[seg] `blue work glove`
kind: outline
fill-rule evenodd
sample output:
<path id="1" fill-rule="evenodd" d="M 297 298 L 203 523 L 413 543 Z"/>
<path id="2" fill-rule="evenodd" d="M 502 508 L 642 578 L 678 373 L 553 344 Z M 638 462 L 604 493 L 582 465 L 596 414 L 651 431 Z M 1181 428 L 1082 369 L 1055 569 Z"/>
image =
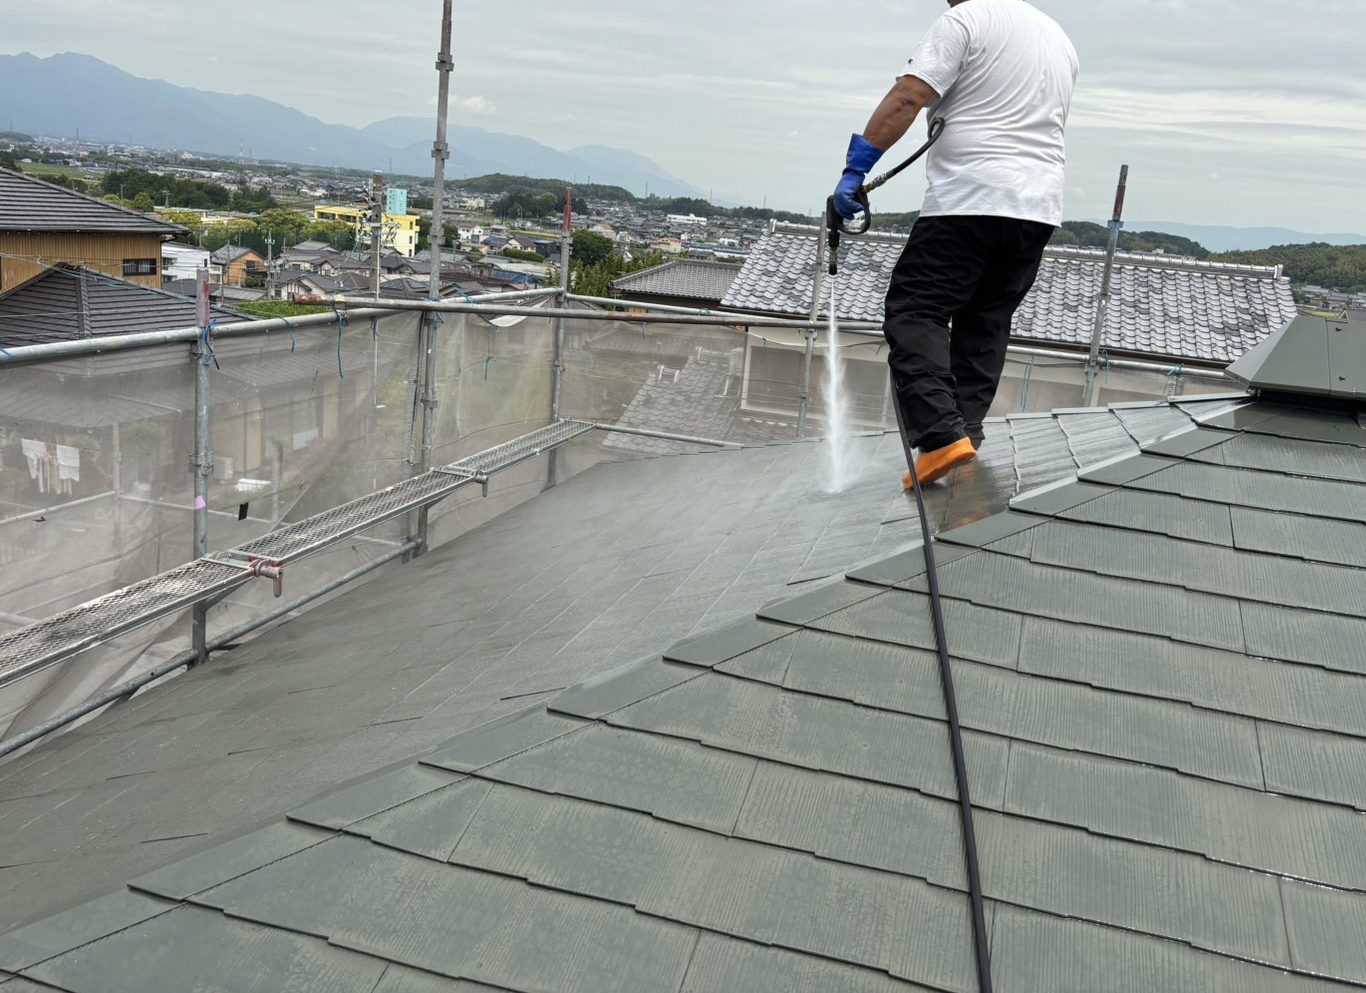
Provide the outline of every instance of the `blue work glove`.
<path id="1" fill-rule="evenodd" d="M 846 220 L 851 220 L 864 209 L 855 198 L 867 175 L 882 157 L 883 151 L 875 147 L 859 134 L 854 134 L 851 138 L 846 161 L 846 167 L 835 191 L 834 198 L 836 212 Z"/>

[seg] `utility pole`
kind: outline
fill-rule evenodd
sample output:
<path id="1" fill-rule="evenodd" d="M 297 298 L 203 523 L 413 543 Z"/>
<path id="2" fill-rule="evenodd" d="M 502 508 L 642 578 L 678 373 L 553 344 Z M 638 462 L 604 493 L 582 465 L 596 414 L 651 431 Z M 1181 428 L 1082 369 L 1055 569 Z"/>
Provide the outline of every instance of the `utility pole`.
<path id="1" fill-rule="evenodd" d="M 274 299 L 275 295 L 274 291 L 275 287 L 275 269 L 273 247 L 273 229 L 268 229 L 266 241 L 267 245 L 267 299 Z"/>
<path id="2" fill-rule="evenodd" d="M 570 285 L 570 270 L 573 234 L 573 188 L 565 190 L 565 202 L 561 243 L 560 266 L 560 287 L 555 299 L 558 309 L 567 308 Z M 551 417 L 553 423 L 562 419 L 562 383 L 565 370 L 564 359 L 564 319 L 557 316 L 553 321 L 552 330 L 553 339 Z M 553 448 L 549 454 L 547 488 L 555 486 L 557 481 L 558 450 Z"/>
<path id="3" fill-rule="evenodd" d="M 385 187 L 383 175 L 377 172 L 373 175 L 371 192 L 372 204 L 372 248 L 373 254 L 372 293 L 375 299 L 379 299 L 381 282 L 381 260 L 385 210 Z"/>
<path id="4" fill-rule="evenodd" d="M 1114 262 L 1119 236 L 1122 229 L 1122 215 L 1126 191 L 1129 166 L 1125 163 L 1121 169 L 1111 221 L 1101 288 L 1098 298 L 1091 345 L 1085 371 L 1084 406 L 1093 407 L 1097 405 L 1101 350 L 1105 323 L 1111 299 L 1111 290 Z"/>

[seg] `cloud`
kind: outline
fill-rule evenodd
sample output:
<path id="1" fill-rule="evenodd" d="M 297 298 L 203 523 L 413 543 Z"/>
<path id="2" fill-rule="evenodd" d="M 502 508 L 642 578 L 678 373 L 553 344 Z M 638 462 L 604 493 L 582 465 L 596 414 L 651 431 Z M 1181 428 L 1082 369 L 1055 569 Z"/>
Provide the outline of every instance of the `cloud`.
<path id="1" fill-rule="evenodd" d="M 590 143 L 625 147 L 656 160 L 665 170 L 729 199 L 815 211 L 837 178 L 850 131 L 858 130 L 944 5 L 934 0 L 694 0 L 687 4 L 623 4 L 616 0 L 580 0 L 573 4 L 541 4 L 511 32 L 499 4 L 460 4 L 454 28 L 453 114 L 489 118 L 483 125 L 566 149 Z M 1352 70 L 1366 46 L 1366 21 L 1356 0 L 1032 0 L 1067 29 L 1083 66 L 1069 134 L 1069 217 L 1107 217 L 1118 166 L 1131 164 L 1130 216 L 1216 224 L 1281 225 L 1307 230 L 1366 230 L 1366 77 Z M 6 11 L 5 50 L 85 51 L 135 73 L 195 87 L 260 94 L 329 121 L 359 125 L 387 117 L 432 113 L 441 0 L 409 0 L 395 16 L 377 21 L 369 0 L 295 0 L 292 23 L 307 25 L 307 44 L 279 28 L 279 0 L 241 0 L 230 17 L 209 17 L 219 62 L 207 65 L 200 51 L 179 42 L 203 29 L 200 7 L 169 8 L 151 20 L 133 17 L 134 0 L 47 0 Z M 880 192 L 883 210 L 915 208 L 923 191 L 923 172 L 917 167 Z"/>
<path id="2" fill-rule="evenodd" d="M 473 95 L 465 97 L 451 97 L 451 108 L 457 111 L 461 110 L 480 115 L 487 115 L 496 113 L 496 107 L 487 97 L 480 95 Z"/>

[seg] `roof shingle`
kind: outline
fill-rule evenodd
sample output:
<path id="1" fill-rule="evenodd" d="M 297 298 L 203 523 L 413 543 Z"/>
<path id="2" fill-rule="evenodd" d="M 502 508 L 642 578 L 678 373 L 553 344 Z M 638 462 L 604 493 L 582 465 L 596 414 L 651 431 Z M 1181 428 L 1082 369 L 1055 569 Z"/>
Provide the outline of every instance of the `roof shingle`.
<path id="1" fill-rule="evenodd" d="M 0 232 L 51 232 L 105 234 L 143 233 L 176 236 L 187 234 L 187 229 L 38 179 L 0 168 Z"/>

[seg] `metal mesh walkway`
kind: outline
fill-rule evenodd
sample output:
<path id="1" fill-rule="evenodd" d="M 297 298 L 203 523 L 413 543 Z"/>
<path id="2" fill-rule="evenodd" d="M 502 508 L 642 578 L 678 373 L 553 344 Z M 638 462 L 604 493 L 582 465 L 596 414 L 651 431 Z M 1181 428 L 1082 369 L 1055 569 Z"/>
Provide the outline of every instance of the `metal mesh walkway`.
<path id="1" fill-rule="evenodd" d="M 331 544 L 453 494 L 457 489 L 511 468 L 593 431 L 594 424 L 578 421 L 560 421 L 440 469 L 434 469 L 386 489 L 277 530 L 230 551 L 194 561 L 60 613 L 0 637 L 0 686 L 23 678 L 156 619 L 228 593 L 254 579 L 250 559 L 266 559 L 279 564 L 301 559 Z"/>

